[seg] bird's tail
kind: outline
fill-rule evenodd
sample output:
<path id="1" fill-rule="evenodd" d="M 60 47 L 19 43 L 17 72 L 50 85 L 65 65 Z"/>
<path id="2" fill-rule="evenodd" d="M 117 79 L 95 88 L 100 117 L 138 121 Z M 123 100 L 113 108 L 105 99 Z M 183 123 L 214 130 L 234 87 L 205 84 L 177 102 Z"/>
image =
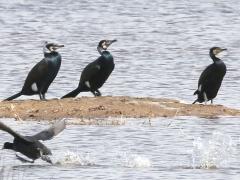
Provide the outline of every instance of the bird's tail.
<path id="1" fill-rule="evenodd" d="M 193 95 L 199 95 L 200 91 L 197 89 L 194 93 Z M 198 97 L 197 99 L 191 104 L 196 104 L 194 103 L 198 102 Z"/>
<path id="2" fill-rule="evenodd" d="M 77 96 L 81 91 L 81 88 L 77 87 L 79 88 L 77 88 L 69 93 L 65 95 L 62 97 L 61 98 L 61 99 L 66 98 L 71 98 L 72 96 L 72 98 Z"/>
<path id="3" fill-rule="evenodd" d="M 198 99 L 197 99 L 191 104 L 196 104 L 194 103 L 198 102 Z"/>
<path id="4" fill-rule="evenodd" d="M 194 93 L 193 95 L 199 95 L 200 91 L 197 89 Z M 198 98 L 191 104 L 196 104 L 194 103 L 198 102 L 199 99 Z"/>
<path id="5" fill-rule="evenodd" d="M 2 101 L 9 101 L 14 99 L 22 95 L 22 92 L 20 92 L 16 94 Z"/>
<path id="6" fill-rule="evenodd" d="M 193 95 L 199 94 L 201 92 L 198 90 L 196 90 Z"/>

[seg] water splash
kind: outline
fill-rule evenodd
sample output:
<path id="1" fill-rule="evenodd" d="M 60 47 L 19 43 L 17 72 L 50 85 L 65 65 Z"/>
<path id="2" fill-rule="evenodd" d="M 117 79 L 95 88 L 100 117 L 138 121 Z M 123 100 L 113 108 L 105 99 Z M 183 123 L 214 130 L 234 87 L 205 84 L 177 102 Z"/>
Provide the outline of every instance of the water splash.
<path id="1" fill-rule="evenodd" d="M 151 167 L 151 160 L 146 157 L 139 155 L 135 154 L 131 154 L 125 153 L 119 158 L 121 158 L 123 166 L 131 168 L 140 168 Z"/>
<path id="2" fill-rule="evenodd" d="M 226 167 L 230 158 L 233 153 L 234 146 L 232 140 L 230 136 L 217 131 L 215 131 L 209 139 L 205 140 L 199 137 L 195 139 L 194 139 L 193 143 L 192 160 L 192 167 L 195 168 L 213 169 L 214 168 Z"/>
<path id="3" fill-rule="evenodd" d="M 80 155 L 74 152 L 68 151 L 62 156 L 62 155 L 56 158 L 56 160 L 53 160 L 54 164 L 61 165 L 76 165 L 87 166 L 91 166 L 95 165 L 95 163 L 93 159 L 91 158 L 89 154 L 84 155 Z"/>

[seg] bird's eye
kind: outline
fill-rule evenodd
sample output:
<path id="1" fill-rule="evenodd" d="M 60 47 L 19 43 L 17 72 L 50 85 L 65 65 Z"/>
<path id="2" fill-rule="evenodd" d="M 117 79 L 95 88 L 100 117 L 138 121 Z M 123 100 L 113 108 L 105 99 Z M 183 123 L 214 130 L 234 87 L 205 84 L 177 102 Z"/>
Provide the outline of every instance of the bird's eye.
<path id="1" fill-rule="evenodd" d="M 219 53 L 219 49 L 214 49 L 213 51 L 214 55 L 217 55 Z"/>
<path id="2" fill-rule="evenodd" d="M 50 46 L 49 49 L 51 51 L 55 50 L 54 49 L 53 46 Z"/>

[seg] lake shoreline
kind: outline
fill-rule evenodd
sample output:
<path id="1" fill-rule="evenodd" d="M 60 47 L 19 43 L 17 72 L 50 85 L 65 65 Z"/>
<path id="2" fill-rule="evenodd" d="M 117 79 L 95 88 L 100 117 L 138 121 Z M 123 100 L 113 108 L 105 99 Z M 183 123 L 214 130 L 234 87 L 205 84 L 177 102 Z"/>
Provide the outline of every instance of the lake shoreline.
<path id="1" fill-rule="evenodd" d="M 147 98 L 149 97 L 142 98 L 122 96 L 110 97 L 112 96 L 107 96 L 103 97 L 83 97 L 72 99 L 73 98 L 65 99 L 53 99 L 45 101 L 35 100 L 17 100 L 0 102 L 0 118 L 14 118 L 17 120 L 36 120 L 38 121 L 62 119 L 63 118 L 84 119 L 107 118 L 111 117 L 114 118 L 149 118 L 164 117 L 187 116 L 194 116 L 206 118 L 215 118 L 221 116 L 240 116 L 240 110 L 219 105 L 185 104 L 177 100 L 161 98 Z"/>

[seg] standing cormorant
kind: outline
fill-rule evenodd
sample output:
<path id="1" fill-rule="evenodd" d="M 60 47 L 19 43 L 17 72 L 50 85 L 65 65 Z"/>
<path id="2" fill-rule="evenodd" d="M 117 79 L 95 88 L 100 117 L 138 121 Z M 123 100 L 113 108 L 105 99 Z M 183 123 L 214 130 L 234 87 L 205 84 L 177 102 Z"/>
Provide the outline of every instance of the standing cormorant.
<path id="1" fill-rule="evenodd" d="M 66 124 L 64 120 L 62 120 L 55 123 L 49 128 L 40 132 L 35 135 L 31 136 L 23 136 L 13 130 L 1 122 L 0 123 L 0 129 L 7 132 L 13 136 L 14 138 L 13 143 L 8 142 L 4 142 L 3 149 L 10 149 L 20 153 L 33 160 L 29 161 L 17 155 L 16 155 L 18 159 L 25 162 L 29 162 L 33 163 L 36 159 L 40 158 L 45 161 L 52 163 L 52 162 L 48 155 L 52 155 L 51 151 L 43 144 L 38 140 L 43 140 L 43 141 L 51 139 L 62 131 L 66 126 Z"/>
<path id="2" fill-rule="evenodd" d="M 6 99 L 5 100 L 5 101 L 9 101 L 14 99 L 22 95 L 30 95 L 39 94 L 41 100 L 45 100 L 45 94 L 47 91 L 50 85 L 55 78 L 60 68 L 61 64 L 61 56 L 56 50 L 59 48 L 64 47 L 64 45 L 60 45 L 52 43 L 45 42 L 44 45 L 43 50 L 44 54 L 44 58 L 32 68 L 28 75 L 26 79 L 23 87 L 21 91 L 18 93 Z"/>
<path id="3" fill-rule="evenodd" d="M 79 84 L 77 88 L 64 96 L 61 98 L 68 98 L 77 96 L 80 92 L 84 92 L 91 91 L 94 95 L 95 96 L 101 96 L 101 94 L 99 90 L 108 78 L 111 73 L 113 70 L 115 65 L 114 64 L 113 56 L 111 54 L 107 49 L 112 43 L 118 41 L 116 40 L 101 40 L 98 45 L 97 49 L 101 56 L 96 60 L 88 64 L 83 70 L 81 75 Z"/>
<path id="4" fill-rule="evenodd" d="M 193 102 L 194 105 L 197 101 L 198 102 L 200 103 L 205 102 L 206 105 L 207 100 L 208 102 L 210 99 L 212 104 L 213 102 L 213 100 L 216 96 L 221 85 L 223 79 L 226 73 L 226 66 L 222 60 L 216 57 L 216 55 L 223 51 L 228 50 L 217 47 L 212 47 L 210 50 L 209 54 L 213 61 L 213 63 L 206 68 L 202 73 L 199 79 L 198 84 L 198 88 L 194 93 L 195 96 L 197 93 L 198 98 Z"/>

